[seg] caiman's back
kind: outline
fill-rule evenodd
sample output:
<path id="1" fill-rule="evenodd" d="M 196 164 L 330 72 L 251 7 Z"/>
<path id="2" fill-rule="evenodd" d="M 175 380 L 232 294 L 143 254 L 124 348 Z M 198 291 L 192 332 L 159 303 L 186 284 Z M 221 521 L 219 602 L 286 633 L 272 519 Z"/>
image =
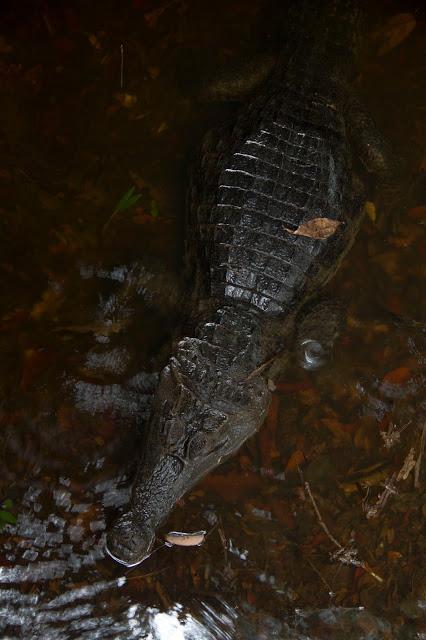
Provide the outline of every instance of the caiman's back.
<path id="1" fill-rule="evenodd" d="M 211 136 L 204 145 L 199 191 L 192 200 L 192 220 L 197 229 L 201 272 L 208 270 L 207 296 L 212 295 L 220 304 L 244 302 L 268 315 L 285 315 L 334 273 L 339 257 L 349 245 L 360 217 L 359 210 L 352 201 L 350 160 L 343 116 L 345 81 L 352 68 L 353 43 L 357 29 L 357 10 L 347 2 L 310 3 L 297 7 L 293 16 L 296 23 L 286 49 L 291 51 L 289 61 L 280 60 L 266 84 L 261 87 L 258 97 L 244 108 L 232 130 L 215 141 Z M 313 218 L 327 218 L 342 223 L 328 239 L 317 239 L 291 233 Z"/>

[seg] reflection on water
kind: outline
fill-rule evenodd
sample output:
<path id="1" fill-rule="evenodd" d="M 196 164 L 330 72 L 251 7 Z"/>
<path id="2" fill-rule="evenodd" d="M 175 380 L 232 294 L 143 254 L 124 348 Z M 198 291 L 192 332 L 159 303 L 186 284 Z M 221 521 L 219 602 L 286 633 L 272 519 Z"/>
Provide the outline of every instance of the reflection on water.
<path id="1" fill-rule="evenodd" d="M 1 309 L 0 314 L 0 631 L 6 638 L 122 638 L 218 640 L 425 638 L 424 508 L 425 464 L 419 457 L 426 415 L 425 362 L 424 236 L 426 215 L 424 193 L 416 198 L 396 233 L 385 235 L 376 227 L 371 209 L 356 244 L 329 290 L 348 307 L 348 320 L 331 360 L 325 367 L 294 364 L 277 384 L 271 411 L 262 431 L 232 460 L 211 474 L 178 505 L 165 530 L 209 531 L 202 548 L 165 548 L 160 533 L 153 554 L 143 565 L 127 571 L 104 557 L 105 528 L 128 500 L 138 447 L 159 371 L 182 318 L 178 307 L 183 297 L 172 276 L 181 270 L 181 241 L 188 164 L 204 131 L 234 114 L 235 105 L 197 103 L 195 96 L 213 70 L 274 47 L 279 38 L 278 6 L 257 0 L 208 3 L 131 0 L 127 3 L 78 3 L 59 9 L 48 1 L 29 8 L 5 3 L 0 41 L 0 89 L 3 119 L 0 152 Z M 372 6 L 368 33 L 375 34 L 358 80 L 359 89 L 392 142 L 414 169 L 425 168 L 424 59 L 425 13 L 421 3 L 393 1 Z M 114 216 L 117 204 L 132 184 L 142 196 L 135 206 Z M 162 278 L 154 276 L 153 264 L 161 264 Z"/>

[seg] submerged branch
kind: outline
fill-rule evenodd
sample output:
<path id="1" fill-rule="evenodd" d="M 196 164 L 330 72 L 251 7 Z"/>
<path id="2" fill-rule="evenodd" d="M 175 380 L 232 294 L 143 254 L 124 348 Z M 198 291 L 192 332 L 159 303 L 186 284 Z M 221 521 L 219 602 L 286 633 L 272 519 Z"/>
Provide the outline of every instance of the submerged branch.
<path id="1" fill-rule="evenodd" d="M 344 564 L 348 564 L 361 567 L 363 569 L 379 582 L 383 584 L 383 578 L 371 570 L 365 562 L 358 559 L 358 551 L 354 548 L 345 547 L 341 544 L 338 541 L 331 533 L 323 519 L 311 490 L 309 483 L 305 481 L 304 485 L 314 509 L 319 523 L 325 532 L 327 536 L 333 543 L 337 547 L 337 551 L 331 554 L 331 558 Z"/>
<path id="2" fill-rule="evenodd" d="M 418 456 L 415 467 L 414 484 L 415 488 L 420 488 L 420 473 L 422 460 L 424 453 L 426 441 L 426 422 L 425 420 L 423 427 L 421 439 L 419 455 Z"/>

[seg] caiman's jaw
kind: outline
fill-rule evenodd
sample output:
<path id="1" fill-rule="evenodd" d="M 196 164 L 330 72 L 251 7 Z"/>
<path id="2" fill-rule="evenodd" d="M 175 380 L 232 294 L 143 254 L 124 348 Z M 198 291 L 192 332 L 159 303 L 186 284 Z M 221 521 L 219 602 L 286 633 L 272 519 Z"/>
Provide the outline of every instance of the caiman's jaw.
<path id="1" fill-rule="evenodd" d="M 143 455 L 133 489 L 131 509 L 117 520 L 108 534 L 107 551 L 117 561 L 130 567 L 141 562 L 148 556 L 152 547 L 156 529 L 169 514 L 178 500 L 206 474 L 218 465 L 225 458 L 235 453 L 247 438 L 254 434 L 263 421 L 268 407 L 270 394 L 263 378 L 258 378 L 245 383 L 211 377 L 217 383 L 213 394 L 207 394 L 211 400 L 207 401 L 203 392 L 190 386 L 190 381 L 177 373 L 178 362 L 173 360 L 163 371 L 155 399 L 152 418 L 147 433 Z"/>
<path id="2" fill-rule="evenodd" d="M 130 567 L 137 565 L 149 556 L 151 550 L 155 539 L 155 532 L 148 527 L 138 519 L 137 514 L 129 511 L 116 520 L 113 528 L 108 532 L 106 546 L 107 553 L 115 560 L 121 564 Z"/>

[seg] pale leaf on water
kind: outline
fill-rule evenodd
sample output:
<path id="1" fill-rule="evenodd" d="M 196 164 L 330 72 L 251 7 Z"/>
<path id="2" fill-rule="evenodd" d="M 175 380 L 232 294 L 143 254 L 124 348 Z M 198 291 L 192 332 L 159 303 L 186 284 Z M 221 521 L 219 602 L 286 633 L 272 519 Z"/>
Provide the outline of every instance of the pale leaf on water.
<path id="1" fill-rule="evenodd" d="M 314 218 L 300 225 L 295 231 L 284 227 L 285 231 L 293 235 L 298 235 L 321 240 L 327 239 L 335 233 L 337 229 L 342 223 L 341 221 L 321 217 L 317 218 Z"/>
<path id="2" fill-rule="evenodd" d="M 172 531 L 165 535 L 165 542 L 168 547 L 173 545 L 180 546 L 197 546 L 201 545 L 204 541 L 206 535 L 206 531 L 200 531 L 192 533 L 189 533 Z"/>

